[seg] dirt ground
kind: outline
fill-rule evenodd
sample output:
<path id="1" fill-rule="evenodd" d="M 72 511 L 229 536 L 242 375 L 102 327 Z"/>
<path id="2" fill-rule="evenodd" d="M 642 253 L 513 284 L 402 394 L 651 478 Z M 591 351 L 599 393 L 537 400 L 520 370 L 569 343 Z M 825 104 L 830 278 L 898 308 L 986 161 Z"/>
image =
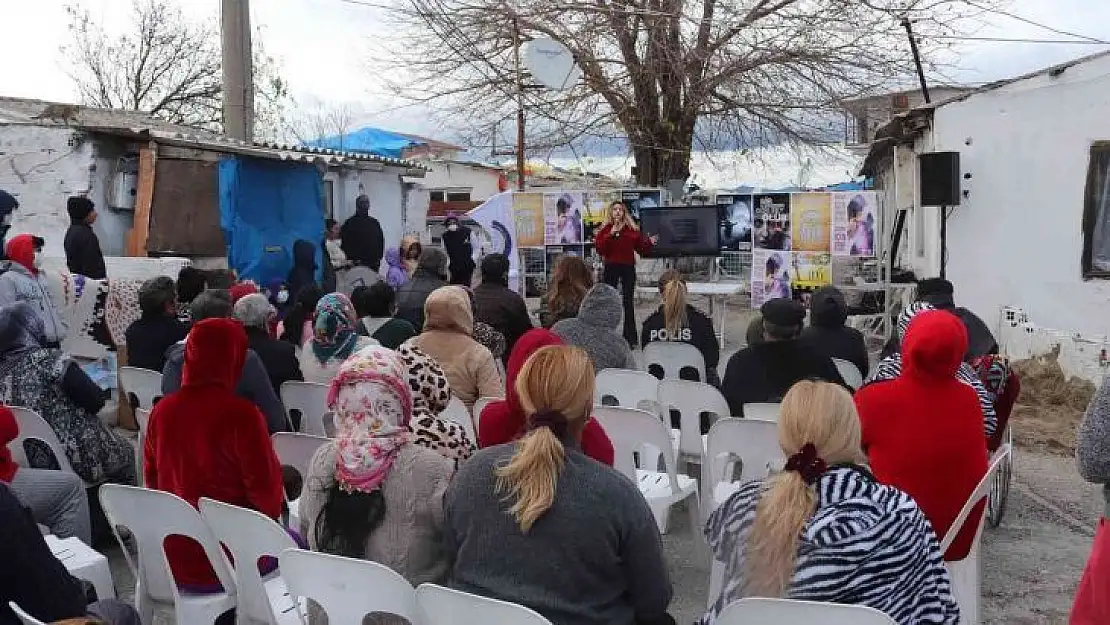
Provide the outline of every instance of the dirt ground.
<path id="1" fill-rule="evenodd" d="M 1075 378 L 1066 378 L 1058 363 L 1057 354 L 1050 354 L 1044 357 L 1014 363 L 1014 367 L 1022 382 L 1022 389 L 1013 417 L 1015 440 L 1020 446 L 1046 452 L 1070 456 L 1074 454 L 1076 431 L 1096 386 L 1088 381 Z"/>

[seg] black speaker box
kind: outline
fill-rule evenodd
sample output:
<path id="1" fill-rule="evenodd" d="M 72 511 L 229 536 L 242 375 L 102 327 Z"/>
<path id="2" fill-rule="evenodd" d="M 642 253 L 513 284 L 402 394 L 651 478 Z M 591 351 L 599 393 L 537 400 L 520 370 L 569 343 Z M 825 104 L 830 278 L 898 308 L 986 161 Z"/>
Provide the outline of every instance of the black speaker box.
<path id="1" fill-rule="evenodd" d="M 919 155 L 919 176 L 920 206 L 956 206 L 960 204 L 961 197 L 960 178 L 960 152 L 933 152 Z"/>

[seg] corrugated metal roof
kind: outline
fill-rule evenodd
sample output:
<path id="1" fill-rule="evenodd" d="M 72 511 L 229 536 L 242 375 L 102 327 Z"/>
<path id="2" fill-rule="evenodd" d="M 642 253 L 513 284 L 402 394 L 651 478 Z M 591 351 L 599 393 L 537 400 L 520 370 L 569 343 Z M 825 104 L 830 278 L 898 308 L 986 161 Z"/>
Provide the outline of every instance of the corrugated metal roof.
<path id="1" fill-rule="evenodd" d="M 326 164 L 356 166 L 369 163 L 426 171 L 427 167 L 417 162 L 367 154 L 264 142 L 249 142 L 233 139 L 206 129 L 170 123 L 143 112 L 117 109 L 106 109 L 38 100 L 0 96 L 0 124 L 75 128 L 89 132 L 158 142 L 181 147 L 188 147 L 267 158 L 311 163 L 322 161 Z"/>

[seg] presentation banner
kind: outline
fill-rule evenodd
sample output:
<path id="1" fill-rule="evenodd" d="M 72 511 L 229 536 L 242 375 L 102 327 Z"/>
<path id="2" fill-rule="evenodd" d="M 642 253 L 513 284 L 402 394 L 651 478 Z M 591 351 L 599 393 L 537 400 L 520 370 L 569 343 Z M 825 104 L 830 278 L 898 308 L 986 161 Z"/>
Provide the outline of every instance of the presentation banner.
<path id="1" fill-rule="evenodd" d="M 509 261 L 510 288 L 519 291 L 520 260 L 519 256 L 514 213 L 515 198 L 511 192 L 506 192 L 494 196 L 469 212 L 468 216 L 481 226 L 489 234 L 491 246 L 487 253 L 500 253 L 506 255 Z"/>
<path id="2" fill-rule="evenodd" d="M 790 228 L 790 217 L 791 195 L 784 193 L 776 194 L 762 194 L 753 196 L 753 243 L 755 249 L 761 249 L 783 251 L 791 251 Z"/>
<path id="3" fill-rule="evenodd" d="M 748 251 L 752 249 L 752 196 L 747 194 L 717 194 L 714 203 L 717 207 L 720 230 L 720 242 L 722 251 Z"/>
<path id="4" fill-rule="evenodd" d="M 791 253 L 783 251 L 755 249 L 752 254 L 751 280 L 752 308 L 758 310 L 767 300 L 792 297 L 792 288 Z"/>
<path id="5" fill-rule="evenodd" d="M 818 252 L 827 253 L 831 251 L 832 197 L 831 193 L 799 193 L 791 195 L 790 206 L 790 242 L 792 251 L 801 252 Z"/>
<path id="6" fill-rule="evenodd" d="M 583 218 L 585 212 L 585 194 L 581 192 L 559 192 L 544 194 L 543 199 L 545 245 L 567 245 L 582 244 L 584 235 Z"/>
<path id="7" fill-rule="evenodd" d="M 512 193 L 512 208 L 518 247 L 542 247 L 545 243 L 544 195 L 539 193 Z"/>
<path id="8" fill-rule="evenodd" d="M 878 218 L 877 193 L 870 191 L 832 193 L 833 219 L 833 254 L 839 256 L 851 256 L 868 257 L 876 255 L 876 233 L 879 227 Z"/>

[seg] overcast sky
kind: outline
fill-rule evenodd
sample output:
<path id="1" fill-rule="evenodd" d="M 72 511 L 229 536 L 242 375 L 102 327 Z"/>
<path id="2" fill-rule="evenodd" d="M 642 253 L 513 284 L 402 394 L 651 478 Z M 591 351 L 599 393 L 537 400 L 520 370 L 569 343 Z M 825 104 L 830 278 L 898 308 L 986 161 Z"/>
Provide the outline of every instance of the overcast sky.
<path id="1" fill-rule="evenodd" d="M 253 0 L 252 22 L 261 28 L 265 49 L 279 60 L 295 97 L 300 101 L 355 102 L 368 113 L 366 121 L 410 132 L 450 134 L 448 129 L 428 128 L 423 116 L 411 109 L 391 110 L 397 105 L 382 98 L 380 86 L 365 67 L 369 39 L 389 36 L 382 25 L 380 9 L 335 0 Z M 0 95 L 71 101 L 77 98 L 58 48 L 67 43 L 67 17 L 63 9 L 68 0 L 0 0 L 0 22 L 4 27 L 4 36 L 0 38 Z M 1110 46 L 975 42 L 961 44 L 961 67 L 949 74 L 960 82 L 979 83 L 1015 75 L 1104 49 Z M 1014 0 L 1009 11 L 1051 26 L 1110 41 L 1110 3 L 1106 0 Z M 1000 15 L 977 36 L 1015 38 L 1064 38 L 1058 35 Z M 79 4 L 90 11 L 95 20 L 122 27 L 129 22 L 130 0 L 80 0 Z M 219 0 L 176 0 L 190 17 L 217 17 Z"/>

